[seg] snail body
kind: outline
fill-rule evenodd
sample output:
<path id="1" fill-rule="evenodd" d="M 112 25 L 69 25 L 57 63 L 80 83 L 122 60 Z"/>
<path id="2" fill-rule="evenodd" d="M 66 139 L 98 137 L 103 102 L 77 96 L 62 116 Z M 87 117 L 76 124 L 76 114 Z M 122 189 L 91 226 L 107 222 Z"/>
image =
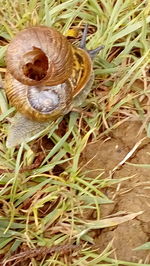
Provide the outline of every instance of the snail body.
<path id="1" fill-rule="evenodd" d="M 91 60 L 90 52 L 83 47 L 75 47 L 59 32 L 56 29 L 44 26 L 37 26 L 28 28 L 18 33 L 14 39 L 9 44 L 6 55 L 6 59 L 7 69 L 5 79 L 5 88 L 7 97 L 10 102 L 23 117 L 33 122 L 33 130 L 36 123 L 47 123 L 47 121 L 54 120 L 59 117 L 64 115 L 72 110 L 72 108 L 81 105 L 88 93 L 92 85 L 93 81 L 92 58 Z M 16 127 L 18 131 L 17 119 L 13 125 L 15 134 L 17 134 Z M 83 39 L 86 39 L 87 27 L 84 32 Z M 102 47 L 94 50 L 96 54 Z M 82 40 L 82 46 L 85 45 L 85 41 Z"/>

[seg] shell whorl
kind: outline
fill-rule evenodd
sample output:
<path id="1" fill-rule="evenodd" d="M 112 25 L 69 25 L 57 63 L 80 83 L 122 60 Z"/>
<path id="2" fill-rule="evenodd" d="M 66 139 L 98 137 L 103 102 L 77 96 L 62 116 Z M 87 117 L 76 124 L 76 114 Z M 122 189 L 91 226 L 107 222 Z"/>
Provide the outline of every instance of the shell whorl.
<path id="1" fill-rule="evenodd" d="M 67 39 L 60 33 L 56 29 L 44 26 L 35 26 L 23 30 L 16 35 L 16 36 L 11 42 L 8 47 L 6 55 L 7 70 L 13 75 L 13 77 L 23 84 L 32 86 L 35 85 L 48 85 L 53 86 L 62 83 L 67 79 L 68 79 L 72 72 L 72 66 L 73 62 L 72 55 L 72 50 L 71 45 Z"/>
<path id="2" fill-rule="evenodd" d="M 74 99 L 78 94 L 80 98 L 82 91 L 91 78 L 92 68 L 92 61 L 87 51 L 83 49 L 74 47 L 63 35 L 53 28 L 51 28 L 44 26 L 37 26 L 28 28 L 18 33 L 14 39 L 10 43 L 7 50 L 6 56 L 7 70 L 5 78 L 5 87 L 7 96 L 10 102 L 16 109 L 19 112 L 29 119 L 41 122 L 49 120 L 53 120 L 62 115 L 68 113 L 73 105 Z"/>
<path id="3" fill-rule="evenodd" d="M 55 119 L 63 114 L 67 113 L 72 99 L 72 89 L 71 85 L 69 81 L 64 82 L 64 83 L 53 86 L 30 86 L 22 84 L 18 80 L 14 79 L 12 75 L 8 71 L 5 76 L 6 90 L 7 96 L 10 102 L 18 111 L 31 120 L 36 120 L 34 121 L 42 122 Z"/>

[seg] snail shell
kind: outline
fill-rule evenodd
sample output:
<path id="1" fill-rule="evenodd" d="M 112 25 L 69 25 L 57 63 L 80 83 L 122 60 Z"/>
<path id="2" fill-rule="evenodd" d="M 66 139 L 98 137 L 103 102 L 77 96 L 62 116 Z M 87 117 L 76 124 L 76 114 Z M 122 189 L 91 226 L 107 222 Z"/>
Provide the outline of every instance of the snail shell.
<path id="1" fill-rule="evenodd" d="M 30 119 L 41 122 L 56 118 L 62 114 L 66 112 L 66 108 L 68 109 L 71 102 L 72 95 L 70 82 L 68 81 L 64 83 L 60 84 L 56 86 L 43 86 L 45 85 L 37 86 L 30 86 L 22 84 L 18 80 L 14 79 L 12 75 L 8 71 L 5 78 L 7 86 L 6 92 L 9 99 L 12 105 L 15 106 L 18 111 Z"/>
<path id="2" fill-rule="evenodd" d="M 5 79 L 6 83 L 5 87 L 7 96 L 11 104 L 16 107 L 17 110 L 29 119 L 36 121 L 43 122 L 48 120 L 52 120 L 60 116 L 65 114 L 71 110 L 73 100 L 84 88 L 91 78 L 92 68 L 92 62 L 88 53 L 82 49 L 74 47 L 63 35 L 53 28 L 42 26 L 37 26 L 35 27 L 28 28 L 18 33 L 16 37 L 9 44 L 6 56 L 7 70 Z"/>
<path id="3" fill-rule="evenodd" d="M 18 33 L 14 39 L 11 42 L 8 47 L 6 55 L 7 70 L 11 73 L 13 77 L 22 83 L 26 85 L 41 85 L 41 84 L 53 86 L 64 82 L 71 75 L 73 62 L 72 57 L 72 52 L 71 45 L 65 37 L 60 33 L 56 29 L 44 26 L 38 26 L 25 29 Z"/>

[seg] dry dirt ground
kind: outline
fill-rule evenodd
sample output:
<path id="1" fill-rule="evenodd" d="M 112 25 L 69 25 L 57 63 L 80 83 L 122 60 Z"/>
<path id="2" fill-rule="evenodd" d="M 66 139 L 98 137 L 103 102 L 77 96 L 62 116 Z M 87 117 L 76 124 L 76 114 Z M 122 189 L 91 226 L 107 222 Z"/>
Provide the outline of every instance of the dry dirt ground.
<path id="1" fill-rule="evenodd" d="M 94 178 L 101 170 L 92 171 L 95 169 L 104 169 L 105 172 L 102 178 L 110 177 L 114 179 L 119 179 L 125 177 L 133 177 L 128 180 L 124 181 L 119 184 L 110 186 L 104 191 L 108 198 L 113 200 L 113 204 L 101 205 L 101 211 L 102 219 L 114 214 L 118 215 L 119 211 L 125 214 L 133 213 L 143 211 L 143 213 L 134 219 L 116 226 L 99 230 L 95 239 L 95 243 L 99 246 L 101 252 L 113 238 L 114 239 L 113 244 L 114 251 L 111 256 L 121 260 L 145 263 L 150 263 L 150 254 L 149 250 L 136 251 L 132 250 L 150 240 L 150 171 L 149 167 L 139 167 L 127 164 L 127 163 L 142 164 L 150 164 L 150 138 L 146 137 L 145 131 L 138 135 L 140 129 L 142 125 L 140 122 L 127 122 L 112 132 L 111 137 L 104 141 L 100 140 L 94 143 L 88 144 L 83 153 L 82 162 L 86 164 L 86 170 L 92 170 L 90 174 Z M 137 148 L 130 158 L 111 175 L 112 171 L 125 157 L 133 148 L 137 144 Z M 138 140 L 139 142 L 144 136 L 145 138 L 138 147 Z"/>

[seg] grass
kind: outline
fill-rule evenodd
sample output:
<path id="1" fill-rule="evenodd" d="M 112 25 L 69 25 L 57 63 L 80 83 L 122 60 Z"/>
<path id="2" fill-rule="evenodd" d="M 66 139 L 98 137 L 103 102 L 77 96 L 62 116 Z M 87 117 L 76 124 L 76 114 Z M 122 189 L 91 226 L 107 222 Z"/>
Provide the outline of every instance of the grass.
<path id="1" fill-rule="evenodd" d="M 7 117 L 13 115 L 14 109 L 8 103 L 3 88 L 0 92 L 1 123 L 0 132 L 0 169 L 1 173 L 0 182 L 0 202 L 1 206 L 0 215 L 0 255 L 5 263 L 8 261 L 21 263 L 21 259 L 25 256 L 34 265 L 46 266 L 51 265 L 110 265 L 116 266 L 120 265 L 141 266 L 146 264 L 121 261 L 110 258 L 112 250 L 112 242 L 100 255 L 94 243 L 94 233 L 96 229 L 111 226 L 111 218 L 106 221 L 101 220 L 100 205 L 112 202 L 100 190 L 122 180 L 103 179 L 103 169 L 99 171 L 99 175 L 92 179 L 83 170 L 81 158 L 82 152 L 89 141 L 95 141 L 99 138 L 108 136 L 111 130 L 128 120 L 142 120 L 146 130 L 150 130 L 148 119 L 150 112 L 150 105 L 148 81 L 150 50 L 149 40 L 150 4 L 147 0 L 140 1 L 120 0 L 88 0 L 82 1 L 78 0 L 44 0 L 40 1 L 36 0 L 13 0 L 1 0 L 0 21 L 0 67 L 1 81 L 3 81 L 6 67 L 4 58 L 7 44 L 17 32 L 28 26 L 42 24 L 55 27 L 67 35 L 68 30 L 73 27 L 80 28 L 78 38 L 73 41 L 78 44 L 81 37 L 81 30 L 85 23 L 89 23 L 88 49 L 95 48 L 101 44 L 105 45 L 104 49 L 96 58 L 94 63 L 95 83 L 91 92 L 84 105 L 84 110 L 92 114 L 92 116 L 81 115 L 72 112 L 61 121 L 57 121 L 48 131 L 46 141 L 49 147 L 44 146 L 43 137 L 45 133 L 33 137 L 31 142 L 22 145 L 16 149 L 6 149 L 6 140 L 9 124 Z M 89 212 L 95 213 L 95 218 L 89 222 L 85 215 Z M 123 216 L 123 221 L 132 217 Z M 15 257 L 19 252 L 23 252 L 20 257 Z M 17 265 L 30 265 L 25 262 Z M 119 224 L 118 216 L 114 222 Z M 57 248 L 61 247 L 62 252 Z"/>

